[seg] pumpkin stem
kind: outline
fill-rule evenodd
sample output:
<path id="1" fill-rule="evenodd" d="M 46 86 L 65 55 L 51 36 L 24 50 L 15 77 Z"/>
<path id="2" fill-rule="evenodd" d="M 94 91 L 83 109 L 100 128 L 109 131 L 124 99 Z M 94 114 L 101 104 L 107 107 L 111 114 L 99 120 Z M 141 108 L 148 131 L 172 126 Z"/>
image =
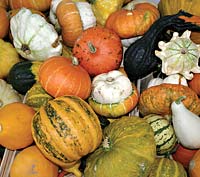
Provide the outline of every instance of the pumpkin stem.
<path id="1" fill-rule="evenodd" d="M 182 100 L 183 100 L 187 97 L 185 96 L 180 96 L 175 102 L 176 104 L 180 104 Z"/>
<path id="2" fill-rule="evenodd" d="M 71 56 L 72 62 L 72 64 L 77 66 L 78 64 L 79 66 L 79 62 L 78 58 L 77 58 L 73 56 L 72 58 Z"/>
<path id="3" fill-rule="evenodd" d="M 111 147 L 111 143 L 108 136 L 106 137 L 105 138 L 102 143 L 103 148 L 107 151 L 109 151 Z"/>
<path id="4" fill-rule="evenodd" d="M 31 52 L 28 45 L 26 44 L 22 44 L 21 49 L 26 55 L 32 54 L 31 53 Z"/>
<path id="5" fill-rule="evenodd" d="M 96 49 L 94 45 L 89 41 L 87 44 L 91 53 L 95 53 L 96 51 Z"/>

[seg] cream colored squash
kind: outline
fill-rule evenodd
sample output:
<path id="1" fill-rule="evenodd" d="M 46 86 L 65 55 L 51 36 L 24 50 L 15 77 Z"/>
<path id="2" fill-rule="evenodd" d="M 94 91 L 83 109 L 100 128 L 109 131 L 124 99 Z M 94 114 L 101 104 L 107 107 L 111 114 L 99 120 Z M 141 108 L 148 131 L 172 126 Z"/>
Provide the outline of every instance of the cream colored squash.
<path id="1" fill-rule="evenodd" d="M 17 51 L 20 55 L 26 59 L 31 60 L 39 60 L 43 61 L 52 56 L 54 56 L 61 55 L 62 51 L 62 45 L 60 41 L 57 33 L 53 25 L 47 22 L 43 17 L 38 14 L 33 14 L 29 9 L 25 8 L 21 8 L 19 12 L 16 15 L 11 18 L 10 22 L 10 26 L 11 32 L 13 39 L 13 43 Z"/>
<path id="2" fill-rule="evenodd" d="M 22 102 L 22 96 L 14 89 L 13 88 L 13 87 L 4 80 L 2 79 L 0 79 L 0 108 L 1 108 L 6 105 L 10 103 L 17 102 Z"/>

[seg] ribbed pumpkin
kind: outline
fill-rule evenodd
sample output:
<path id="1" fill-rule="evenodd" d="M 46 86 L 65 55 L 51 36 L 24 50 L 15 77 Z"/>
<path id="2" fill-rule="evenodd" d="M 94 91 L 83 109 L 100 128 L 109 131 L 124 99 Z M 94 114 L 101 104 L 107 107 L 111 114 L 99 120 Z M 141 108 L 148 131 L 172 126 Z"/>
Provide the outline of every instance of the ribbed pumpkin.
<path id="1" fill-rule="evenodd" d="M 137 177 L 147 177 L 150 171 L 155 158 L 156 153 L 156 149 L 153 132 L 151 126 L 144 120 L 138 117 L 134 116 L 128 117 L 129 116 L 124 116 L 114 121 L 105 128 L 103 134 L 104 139 L 100 147 L 96 150 L 87 158 L 85 171 L 84 172 L 84 177 Z"/>
<path id="2" fill-rule="evenodd" d="M 171 103 L 177 99 L 181 96 L 185 95 L 187 97 L 186 98 L 183 102 L 184 104 L 189 110 L 198 115 L 200 114 L 200 100 L 195 92 L 187 86 L 175 84 L 170 84 L 164 83 L 159 85 L 148 88 L 143 91 L 140 96 L 139 103 L 138 107 L 141 114 L 143 115 L 147 115 L 152 113 L 165 115 L 171 113 L 171 109 L 170 107 Z"/>
<path id="3" fill-rule="evenodd" d="M 82 99 L 86 99 L 90 95 L 91 89 L 91 81 L 90 77 L 88 73 L 84 68 L 80 66 L 78 62 L 75 57 L 71 62 L 71 59 L 63 57 L 64 56 L 56 56 L 48 59 L 41 65 L 39 72 L 39 81 L 46 92 L 53 96 L 53 97 L 57 97 L 62 96 L 67 94 L 74 95 L 81 97 Z"/>
<path id="4" fill-rule="evenodd" d="M 25 97 L 24 98 L 24 103 L 30 106 L 35 110 L 39 110 L 40 107 L 44 105 L 50 100 L 55 99 L 45 91 L 39 82 L 36 82 L 26 93 Z"/>
<path id="5" fill-rule="evenodd" d="M 158 8 L 162 16 L 167 15 L 175 14 L 176 13 L 181 9 L 190 13 L 194 15 L 200 16 L 199 5 L 200 7 L 200 1 L 198 0 L 165 0 L 160 0 L 158 4 Z M 191 38 L 194 42 L 199 44 L 200 42 L 200 33 L 198 32 L 192 32 Z"/>
<path id="6" fill-rule="evenodd" d="M 134 1 L 133 1 L 129 3 L 124 7 L 112 13 L 108 18 L 105 25 L 107 28 L 111 29 L 117 33 L 121 38 L 129 38 L 141 35 L 143 35 L 149 28 L 154 22 L 154 21 L 158 19 L 160 15 L 158 9 L 153 5 L 149 3 L 139 3 L 133 4 Z"/>
<path id="7" fill-rule="evenodd" d="M 24 7 L 29 8 L 35 9 L 41 11 L 45 11 L 49 9 L 50 8 L 51 0 L 38 0 L 40 1 L 36 0 L 38 1 L 34 0 L 8 0 L 8 4 L 11 9 L 15 9 Z"/>
<path id="8" fill-rule="evenodd" d="M 157 158 L 154 163 L 152 167 L 152 169 L 150 175 L 147 177 L 187 177 L 187 174 L 184 168 L 180 163 L 170 159 L 166 158 Z"/>
<path id="9" fill-rule="evenodd" d="M 190 177 L 199 177 L 200 171 L 200 150 L 198 150 L 194 155 L 189 164 L 189 173 Z"/>
<path id="10" fill-rule="evenodd" d="M 77 177 L 81 177 L 81 173 L 78 169 L 79 163 L 80 158 L 95 150 L 101 142 L 102 138 L 102 132 L 99 121 L 97 116 L 87 102 L 76 96 L 62 96 L 50 101 L 37 112 L 33 118 L 32 125 L 32 131 L 33 137 L 37 145 L 44 155 L 49 159 L 60 166 L 64 169 L 69 172 L 73 172 Z"/>
<path id="11" fill-rule="evenodd" d="M 64 42 L 67 46 L 73 47 L 74 44 L 77 38 L 79 37 L 83 30 L 84 30 L 91 27 L 96 26 L 96 18 L 93 13 L 91 6 L 88 2 L 73 2 L 73 0 L 62 0 L 58 5 L 56 9 L 56 14 L 59 24 L 61 27 L 62 34 L 62 38 Z"/>
<path id="12" fill-rule="evenodd" d="M 123 55 L 123 51 L 121 41 L 119 36 L 113 31 L 105 27 L 95 26 L 97 27 L 92 27 L 82 32 L 82 33 L 76 41 L 73 48 L 73 54 L 79 61 L 81 66 L 83 66 L 88 72 L 91 76 L 95 76 L 99 74 L 108 72 L 112 70 L 117 69 L 119 68 L 122 60 Z"/>
<path id="13" fill-rule="evenodd" d="M 4 8 L 0 7 L 0 19 L 1 23 L 0 28 L 0 38 L 4 38 L 8 33 L 9 29 L 9 20 L 6 10 Z"/>
<path id="14" fill-rule="evenodd" d="M 174 148 L 177 142 L 177 138 L 176 137 L 175 132 L 172 125 L 171 125 L 170 121 L 163 116 L 154 114 L 150 114 L 144 117 L 144 119 L 149 123 L 152 128 L 154 132 L 154 137 L 156 144 L 157 155 L 166 155 L 170 153 Z"/>

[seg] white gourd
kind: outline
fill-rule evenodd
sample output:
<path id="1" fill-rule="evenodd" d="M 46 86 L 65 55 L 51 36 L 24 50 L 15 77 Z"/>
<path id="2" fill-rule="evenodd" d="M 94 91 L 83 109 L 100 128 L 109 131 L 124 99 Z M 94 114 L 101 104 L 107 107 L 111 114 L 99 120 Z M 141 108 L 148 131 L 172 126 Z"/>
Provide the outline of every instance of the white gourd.
<path id="1" fill-rule="evenodd" d="M 45 18 L 38 14 L 33 14 L 29 9 L 25 8 L 21 8 L 17 14 L 11 18 L 10 22 L 10 26 L 11 32 L 13 39 L 13 43 L 17 51 L 20 55 L 26 59 L 31 60 L 38 60 L 43 61 L 52 56 L 57 56 L 61 55 L 62 51 L 62 45 L 60 41 L 59 42 L 59 37 L 53 25 L 47 22 Z"/>
<path id="2" fill-rule="evenodd" d="M 181 97 L 177 100 L 173 102 L 172 102 L 171 106 L 172 114 L 172 120 L 175 132 L 178 139 L 181 144 L 185 147 L 191 149 L 195 149 L 200 148 L 200 117 L 195 114 L 187 109 L 182 102 L 182 99 L 186 98 L 184 97 L 185 96 Z"/>
<path id="3" fill-rule="evenodd" d="M 107 73 L 100 74 L 94 77 L 94 78 L 92 81 L 92 91 L 91 95 L 93 99 L 99 103 L 105 104 L 110 103 L 118 103 L 121 101 L 122 101 L 132 94 L 132 92 L 133 90 L 131 81 L 121 72 L 117 70 L 114 70 Z"/>
<path id="4" fill-rule="evenodd" d="M 200 68 L 198 65 L 200 54 L 200 45 L 195 44 L 190 38 L 191 31 L 187 30 L 179 37 L 179 36 L 178 32 L 173 32 L 173 36 L 169 42 L 159 41 L 158 46 L 161 50 L 162 51 L 155 50 L 155 55 L 161 59 L 162 61 L 162 72 L 166 74 L 166 75 L 179 74 L 183 75 L 186 79 L 191 80 L 193 77 L 193 73 L 200 73 Z"/>
<path id="5" fill-rule="evenodd" d="M 2 79 L 0 79 L 0 108 L 10 103 L 17 102 L 22 102 L 22 96 L 14 89 L 13 88 L 13 87 L 4 80 Z"/>

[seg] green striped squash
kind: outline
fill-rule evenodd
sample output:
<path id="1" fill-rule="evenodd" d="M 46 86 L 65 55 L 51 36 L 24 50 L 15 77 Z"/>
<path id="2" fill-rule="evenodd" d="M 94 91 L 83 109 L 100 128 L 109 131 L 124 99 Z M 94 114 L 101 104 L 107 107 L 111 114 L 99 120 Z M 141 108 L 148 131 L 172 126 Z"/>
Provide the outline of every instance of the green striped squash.
<path id="1" fill-rule="evenodd" d="M 174 160 L 166 158 L 156 158 L 152 167 L 152 169 L 150 175 L 147 177 L 187 177 L 187 174 L 184 168 L 181 163 L 178 162 Z"/>
<path id="2" fill-rule="evenodd" d="M 47 158 L 63 168 L 65 170 L 73 173 L 78 177 L 82 176 L 79 170 L 78 172 L 79 160 L 84 156 L 94 151 L 98 147 L 101 142 L 102 138 L 102 131 L 98 117 L 88 103 L 76 96 L 62 96 L 55 99 L 48 101 L 46 105 L 41 107 L 36 113 L 33 118 L 32 125 L 32 133 L 36 144 L 41 151 Z"/>
<path id="3" fill-rule="evenodd" d="M 44 105 L 50 100 L 55 99 L 45 91 L 42 86 L 39 82 L 36 82 L 27 92 L 24 98 L 24 103 L 30 106 L 35 110 L 39 110 L 40 107 Z"/>
<path id="4" fill-rule="evenodd" d="M 84 171 L 84 177 L 147 177 L 150 171 L 156 156 L 156 147 L 154 139 L 154 135 L 151 126 L 144 120 L 136 116 L 124 116 L 118 119 L 117 119 L 104 128 L 103 135 L 104 139 L 100 147 L 97 149 L 87 158 L 86 163 L 86 167 Z"/>
<path id="5" fill-rule="evenodd" d="M 150 114 L 144 117 L 144 118 L 151 126 L 154 132 L 154 136 L 156 144 L 157 155 L 163 155 L 171 152 L 175 146 L 177 142 L 176 134 L 175 133 L 174 129 L 169 120 L 164 117 L 160 115 L 152 114 Z"/>

